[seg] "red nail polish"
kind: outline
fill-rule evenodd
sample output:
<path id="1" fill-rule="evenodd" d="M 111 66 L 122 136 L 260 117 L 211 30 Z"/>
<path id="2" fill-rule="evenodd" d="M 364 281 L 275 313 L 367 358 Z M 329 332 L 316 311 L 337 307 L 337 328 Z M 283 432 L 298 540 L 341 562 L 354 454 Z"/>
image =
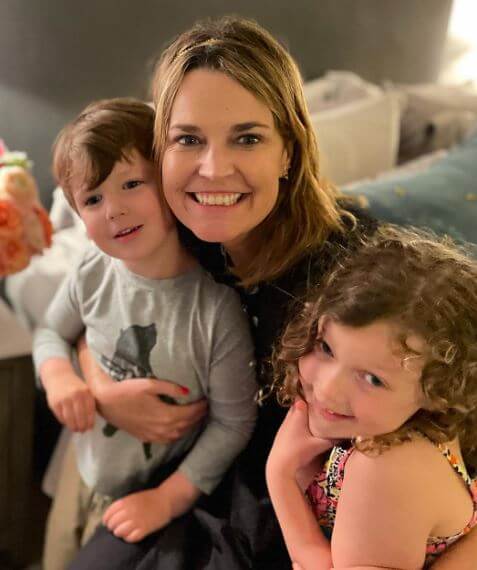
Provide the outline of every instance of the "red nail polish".
<path id="1" fill-rule="evenodd" d="M 188 395 L 190 391 L 187 387 L 181 386 L 180 387 L 181 392 L 185 395 Z"/>

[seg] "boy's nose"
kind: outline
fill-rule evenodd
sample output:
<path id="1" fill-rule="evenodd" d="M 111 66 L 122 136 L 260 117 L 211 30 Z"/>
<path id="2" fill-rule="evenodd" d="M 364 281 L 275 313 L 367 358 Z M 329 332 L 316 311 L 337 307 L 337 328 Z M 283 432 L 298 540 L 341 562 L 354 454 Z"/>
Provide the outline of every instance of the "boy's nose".
<path id="1" fill-rule="evenodd" d="M 127 209 L 125 205 L 119 200 L 109 200 L 107 205 L 106 212 L 108 219 L 113 220 L 126 214 L 127 214 Z"/>
<path id="2" fill-rule="evenodd" d="M 199 169 L 199 174 L 206 178 L 212 179 L 223 178 L 233 174 L 234 170 L 234 166 L 230 153 L 227 149 L 210 146 L 205 151 L 201 158 Z"/>

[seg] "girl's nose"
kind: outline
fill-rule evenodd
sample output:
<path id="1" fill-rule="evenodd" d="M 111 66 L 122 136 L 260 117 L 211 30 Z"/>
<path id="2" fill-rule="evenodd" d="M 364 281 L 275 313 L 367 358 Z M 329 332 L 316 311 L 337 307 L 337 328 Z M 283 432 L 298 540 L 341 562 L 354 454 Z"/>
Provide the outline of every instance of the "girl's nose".
<path id="1" fill-rule="evenodd" d="M 343 401 L 346 396 L 347 388 L 347 374 L 336 364 L 327 364 L 322 366 L 313 383 L 313 390 L 314 396 L 321 405 L 326 405 L 332 408 L 336 406 L 341 407 L 339 403 Z"/>
<path id="2" fill-rule="evenodd" d="M 231 175 L 234 171 L 234 167 L 231 154 L 229 150 L 225 148 L 221 148 L 210 145 L 204 152 L 201 158 L 199 169 L 199 175 L 209 179 L 214 179 L 223 178 Z"/>

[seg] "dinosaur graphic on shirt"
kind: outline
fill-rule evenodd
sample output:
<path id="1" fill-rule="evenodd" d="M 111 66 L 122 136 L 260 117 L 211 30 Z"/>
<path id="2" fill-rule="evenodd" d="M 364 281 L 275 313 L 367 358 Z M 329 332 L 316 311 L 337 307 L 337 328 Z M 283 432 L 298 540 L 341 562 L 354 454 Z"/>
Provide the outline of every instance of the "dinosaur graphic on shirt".
<path id="1" fill-rule="evenodd" d="M 111 359 L 104 355 L 101 355 L 101 362 L 104 367 L 110 376 L 117 381 L 134 378 L 154 377 L 150 361 L 150 354 L 157 341 L 157 331 L 154 323 L 146 326 L 134 325 L 120 331 L 115 350 Z M 114 425 L 107 423 L 103 429 L 103 434 L 107 437 L 111 437 L 119 430 Z M 151 459 L 151 443 L 145 442 L 142 444 L 146 459 Z"/>

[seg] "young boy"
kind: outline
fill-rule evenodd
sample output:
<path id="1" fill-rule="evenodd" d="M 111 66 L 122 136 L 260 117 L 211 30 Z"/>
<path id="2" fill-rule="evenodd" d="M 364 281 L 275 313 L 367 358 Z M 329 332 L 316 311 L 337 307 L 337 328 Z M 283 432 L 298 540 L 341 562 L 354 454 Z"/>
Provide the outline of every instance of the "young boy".
<path id="1" fill-rule="evenodd" d="M 48 523 L 44 562 L 45 570 L 63 570 L 95 529 L 106 509 L 109 529 L 128 541 L 135 541 L 160 528 L 189 509 L 201 493 L 210 493 L 251 435 L 256 415 L 254 396 L 256 391 L 253 349 L 246 318 L 234 291 L 215 282 L 181 245 L 172 215 L 158 189 L 152 159 L 153 109 L 133 99 L 115 99 L 93 103 L 59 134 L 54 150 L 54 173 L 68 200 L 82 218 L 88 234 L 97 247 L 91 249 L 58 290 L 34 339 L 34 359 L 51 408 L 60 421 L 78 433 L 74 435 L 78 476 L 64 472 Z M 95 400 L 87 385 L 79 378 L 71 364 L 71 347 L 84 332 L 90 349 L 104 370 L 117 381 L 132 378 L 161 378 L 176 382 L 174 403 L 181 404 L 207 397 L 209 413 L 206 422 L 170 444 L 144 443 L 95 415 Z M 147 482 L 155 479 L 159 486 L 144 491 Z"/>

